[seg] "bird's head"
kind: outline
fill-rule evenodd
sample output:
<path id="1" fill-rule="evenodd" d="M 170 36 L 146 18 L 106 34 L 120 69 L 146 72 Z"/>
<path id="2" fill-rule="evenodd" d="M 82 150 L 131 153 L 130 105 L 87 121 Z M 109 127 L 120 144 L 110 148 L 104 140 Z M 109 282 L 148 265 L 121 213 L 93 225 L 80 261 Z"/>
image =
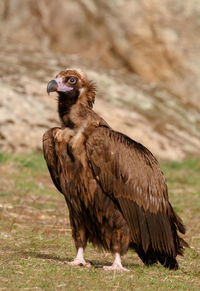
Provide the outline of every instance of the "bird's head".
<path id="1" fill-rule="evenodd" d="M 95 86 L 93 82 L 89 81 L 85 73 L 78 69 L 67 69 L 65 70 L 60 72 L 56 77 L 56 78 L 50 81 L 47 86 L 47 93 L 54 92 L 54 91 L 58 93 L 59 98 L 71 100 L 75 103 L 79 100 L 80 102 L 85 103 L 91 107 L 93 105 L 95 97 Z"/>

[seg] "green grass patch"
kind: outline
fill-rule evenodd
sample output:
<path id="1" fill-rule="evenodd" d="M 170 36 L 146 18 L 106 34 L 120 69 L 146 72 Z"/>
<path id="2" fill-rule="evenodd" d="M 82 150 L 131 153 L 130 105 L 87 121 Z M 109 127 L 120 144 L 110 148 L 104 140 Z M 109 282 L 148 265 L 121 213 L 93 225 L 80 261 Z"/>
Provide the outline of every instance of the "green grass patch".
<path id="1" fill-rule="evenodd" d="M 0 153 L 0 164 L 6 163 L 8 161 L 9 157 L 10 156 L 6 153 Z"/>
<path id="2" fill-rule="evenodd" d="M 32 170 L 33 171 L 42 171 L 47 168 L 42 154 L 38 154 L 37 152 L 32 152 L 34 153 L 30 154 L 27 153 L 23 155 L 19 155 L 14 157 L 14 159 L 16 167 L 23 169 L 27 169 L 27 168 Z"/>
<path id="3" fill-rule="evenodd" d="M 187 232 L 185 238 L 192 248 L 185 250 L 185 256 L 178 258 L 180 268 L 176 271 L 170 271 L 159 265 L 151 267 L 145 267 L 138 257 L 133 251 L 129 251 L 123 259 L 123 263 L 130 271 L 129 273 L 107 272 L 97 267 L 111 264 L 113 259 L 110 254 L 97 250 L 89 243 L 85 254 L 85 259 L 93 263 L 91 268 L 75 267 L 68 266 L 65 262 L 73 259 L 75 251 L 72 239 L 67 209 L 63 196 L 56 190 L 51 181 L 45 162 L 41 153 L 35 152 L 31 154 L 12 155 L 4 153 L 0 154 L 0 210 L 0 290 L 80 290 L 200 290 L 200 235 L 199 231 L 200 227 L 200 159 L 189 159 L 179 162 L 171 162 L 161 161 L 161 167 L 168 182 L 170 202 L 183 220 L 187 227 Z"/>

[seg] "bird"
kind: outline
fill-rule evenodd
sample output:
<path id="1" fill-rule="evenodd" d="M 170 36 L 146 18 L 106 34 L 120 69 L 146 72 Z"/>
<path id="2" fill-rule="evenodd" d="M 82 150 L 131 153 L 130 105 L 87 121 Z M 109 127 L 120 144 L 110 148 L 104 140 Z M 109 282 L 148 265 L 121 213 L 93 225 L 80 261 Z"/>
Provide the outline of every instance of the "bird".
<path id="1" fill-rule="evenodd" d="M 106 270 L 130 271 L 122 265 L 121 257 L 130 249 L 134 250 L 145 265 L 149 266 L 159 262 L 165 267 L 174 270 L 178 269 L 177 255 L 183 255 L 185 247 L 189 247 L 188 243 L 180 236 L 179 232 L 185 235 L 185 227 L 181 219 L 176 213 L 169 201 L 167 184 L 156 158 L 146 147 L 125 135 L 112 129 L 106 121 L 93 110 L 96 93 L 96 84 L 88 78 L 86 74 L 79 69 L 67 68 L 59 73 L 55 78 L 48 82 L 47 93 L 56 92 L 58 102 L 58 113 L 60 120 L 60 127 L 55 127 L 46 131 L 43 136 L 43 152 L 52 180 L 58 191 L 63 194 L 68 207 L 71 228 L 76 250 L 76 257 L 68 264 L 72 265 L 91 266 L 84 258 L 84 251 L 88 242 L 92 243 L 97 248 L 111 253 L 114 258 L 113 264 L 109 266 L 101 266 Z"/>

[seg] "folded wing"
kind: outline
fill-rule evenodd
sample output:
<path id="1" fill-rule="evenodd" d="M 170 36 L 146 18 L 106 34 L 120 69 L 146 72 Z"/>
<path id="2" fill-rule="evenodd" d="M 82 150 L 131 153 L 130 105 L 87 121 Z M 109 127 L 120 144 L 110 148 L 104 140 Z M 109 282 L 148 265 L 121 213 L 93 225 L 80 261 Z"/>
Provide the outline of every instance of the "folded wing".
<path id="1" fill-rule="evenodd" d="M 168 194 L 166 182 L 155 158 L 148 149 L 124 135 L 113 130 L 105 126 L 100 126 L 88 139 L 86 145 L 86 150 L 90 165 L 96 178 L 104 192 L 114 200 L 123 214 L 130 229 L 133 244 L 137 247 L 142 249 L 145 253 L 150 249 L 160 253 L 164 253 L 173 257 L 182 253 L 181 243 L 182 239 L 177 236 L 177 228 L 184 234 L 185 230 L 181 220 L 175 213 L 168 200 Z"/>

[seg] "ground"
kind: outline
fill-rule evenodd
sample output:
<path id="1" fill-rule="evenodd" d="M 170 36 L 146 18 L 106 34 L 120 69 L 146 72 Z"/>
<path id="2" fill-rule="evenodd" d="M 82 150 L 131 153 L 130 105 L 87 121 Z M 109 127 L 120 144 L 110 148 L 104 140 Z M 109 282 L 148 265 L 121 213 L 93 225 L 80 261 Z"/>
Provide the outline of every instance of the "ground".
<path id="1" fill-rule="evenodd" d="M 107 272 L 102 269 L 102 265 L 110 265 L 113 259 L 111 255 L 105 252 L 101 253 L 89 243 L 85 255 L 86 260 L 91 262 L 92 268 L 68 266 L 65 262 L 73 259 L 75 252 L 74 245 L 72 240 L 67 208 L 63 197 L 54 187 L 50 179 L 49 174 L 41 153 L 37 153 L 14 155 L 4 153 L 0 154 L 0 244 L 0 290 L 16 290 L 20 289 L 27 290 L 200 290 L 200 236 L 199 232 L 200 226 L 200 185 L 199 181 L 200 159 L 187 159 L 181 162 L 171 162 L 161 161 L 161 167 L 167 179 L 170 193 L 170 200 L 175 209 L 182 218 L 187 227 L 187 233 L 185 238 L 192 248 L 185 250 L 185 256 L 178 258 L 180 269 L 176 271 L 170 271 L 162 266 L 145 267 L 136 254 L 130 250 L 123 260 L 123 265 L 131 272 Z"/>

